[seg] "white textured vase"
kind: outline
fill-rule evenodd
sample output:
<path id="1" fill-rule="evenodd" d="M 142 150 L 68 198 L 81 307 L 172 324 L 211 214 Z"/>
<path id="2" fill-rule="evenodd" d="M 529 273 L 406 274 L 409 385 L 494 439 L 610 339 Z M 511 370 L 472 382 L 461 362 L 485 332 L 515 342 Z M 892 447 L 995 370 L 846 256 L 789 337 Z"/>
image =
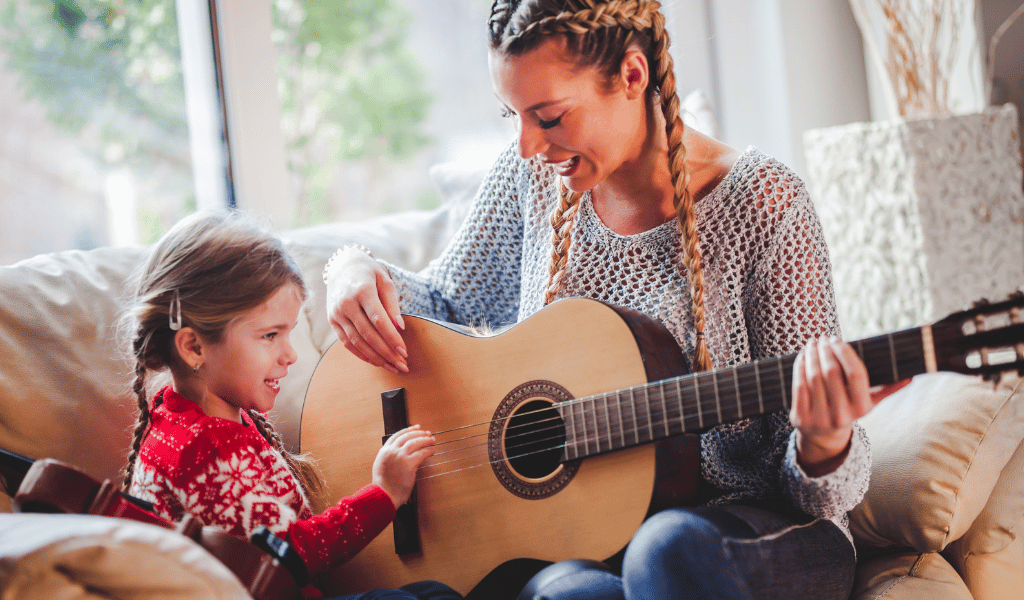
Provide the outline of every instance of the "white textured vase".
<path id="1" fill-rule="evenodd" d="M 931 322 L 982 298 L 995 300 L 1024 285 L 1024 200 L 1020 143 L 1015 106 L 1009 104 L 979 113 L 928 119 L 860 123 L 807 131 L 804 137 L 807 165 L 807 184 L 819 213 L 831 255 L 839 315 L 845 339 L 854 339 Z"/>

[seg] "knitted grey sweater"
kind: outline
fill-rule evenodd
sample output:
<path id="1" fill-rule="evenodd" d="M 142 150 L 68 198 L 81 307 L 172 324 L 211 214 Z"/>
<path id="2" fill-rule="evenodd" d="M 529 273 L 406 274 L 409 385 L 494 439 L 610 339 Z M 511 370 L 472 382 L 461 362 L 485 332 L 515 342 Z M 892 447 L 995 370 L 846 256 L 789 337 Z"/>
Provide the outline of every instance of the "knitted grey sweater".
<path id="1" fill-rule="evenodd" d="M 828 253 L 815 210 L 801 180 L 783 164 L 750 147 L 739 158 L 724 180 L 694 206 L 705 281 L 705 337 L 714 366 L 718 368 L 796 352 L 812 337 L 839 334 Z M 418 274 L 388 264 L 400 294 L 402 311 L 450 322 L 498 327 L 519 322 L 542 308 L 552 247 L 549 214 L 558 201 L 558 175 L 537 160 L 521 160 L 514 143 L 501 155 L 484 180 L 464 224 L 443 253 Z M 713 502 L 783 497 L 808 514 L 834 521 L 850 537 L 847 514 L 862 498 L 869 481 L 870 451 L 864 431 L 856 425 L 852 447 L 843 466 L 821 478 L 809 478 L 797 465 L 793 431 L 786 412 L 776 412 L 713 428 L 702 435 L 702 475 L 724 493 Z M 693 363 L 694 330 L 678 222 L 674 220 L 640 234 L 624 236 L 609 230 L 594 212 L 589 192 L 582 199 L 572 232 L 572 244 L 561 297 L 583 296 L 638 310 L 664 323 Z"/>

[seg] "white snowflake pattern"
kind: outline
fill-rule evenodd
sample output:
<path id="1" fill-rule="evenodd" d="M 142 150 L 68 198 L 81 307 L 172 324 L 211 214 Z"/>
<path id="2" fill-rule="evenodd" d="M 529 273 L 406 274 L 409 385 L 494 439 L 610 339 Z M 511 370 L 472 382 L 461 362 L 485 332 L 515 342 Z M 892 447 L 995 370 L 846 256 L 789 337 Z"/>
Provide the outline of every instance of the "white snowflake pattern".
<path id="1" fill-rule="evenodd" d="M 154 469 L 140 462 L 134 467 L 132 479 L 128 493 L 134 497 L 147 502 L 153 503 L 157 502 L 158 494 L 165 489 L 165 485 L 161 483 L 155 469 Z"/>
<path id="2" fill-rule="evenodd" d="M 287 466 L 279 454 L 270 448 L 260 450 L 258 458 L 267 468 L 266 477 L 239 499 L 244 531 L 250 534 L 256 524 L 264 524 L 275 533 L 283 533 L 300 518 L 299 512 L 305 508 L 305 498 L 297 493 L 299 487 Z"/>
<path id="3" fill-rule="evenodd" d="M 263 473 L 255 463 L 256 457 L 249 455 L 234 454 L 226 460 L 216 460 L 211 463 L 211 485 L 221 485 L 220 495 L 230 497 L 238 497 L 247 489 L 254 487 L 262 477 Z"/>
<path id="4" fill-rule="evenodd" d="M 133 475 L 128 494 L 134 497 L 152 504 L 155 513 L 168 520 L 173 521 L 183 512 L 179 503 L 180 499 L 175 494 L 171 483 L 153 467 L 138 461 L 133 470 Z"/>

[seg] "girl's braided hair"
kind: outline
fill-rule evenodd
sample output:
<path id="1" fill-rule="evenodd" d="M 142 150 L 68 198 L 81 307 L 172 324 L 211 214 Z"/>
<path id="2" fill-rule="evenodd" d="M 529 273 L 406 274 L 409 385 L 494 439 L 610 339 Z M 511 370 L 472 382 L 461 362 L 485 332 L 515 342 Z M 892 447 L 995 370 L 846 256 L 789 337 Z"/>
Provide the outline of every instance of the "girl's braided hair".
<path id="1" fill-rule="evenodd" d="M 683 143 L 684 125 L 680 115 L 680 107 L 665 21 L 658 2 L 642 0 L 495 0 L 488 23 L 490 47 L 494 51 L 512 56 L 529 52 L 551 36 L 562 36 L 578 67 L 595 67 L 610 79 L 618 74 L 628 49 L 636 46 L 645 54 L 654 75 L 648 93 L 659 98 L 666 123 L 668 154 L 674 188 L 674 207 L 682 231 L 684 262 L 688 274 L 696 335 L 695 358 L 699 369 L 711 368 L 711 362 L 704 338 L 704 283 L 693 208 L 693 199 L 688 189 L 690 176 L 685 162 L 686 149 Z M 571 239 L 570 233 L 582 194 L 570 190 L 562 183 L 559 204 L 549 217 L 553 232 L 552 258 L 545 303 L 551 303 L 562 287 Z"/>
<path id="2" fill-rule="evenodd" d="M 121 489 L 129 488 L 141 444 L 149 427 L 151 411 L 156 409 L 163 398 L 156 396 L 151 407 L 148 400 L 146 380 L 148 372 L 168 370 L 172 365 L 186 368 L 174 348 L 175 331 L 170 328 L 171 302 L 180 303 L 181 326 L 191 327 L 207 341 L 217 343 L 233 320 L 261 304 L 285 285 L 295 285 L 305 299 L 309 295 L 299 269 L 278 239 L 236 212 L 226 215 L 197 213 L 180 221 L 153 247 L 134 280 L 134 300 L 121 323 L 135 365 L 133 391 L 137 399 L 139 414 Z M 304 489 L 314 511 L 319 512 L 323 499 L 324 484 L 315 467 L 307 457 L 291 453 L 284 446 L 280 435 L 263 415 L 249 409 L 248 413 L 265 439 L 282 455 Z"/>

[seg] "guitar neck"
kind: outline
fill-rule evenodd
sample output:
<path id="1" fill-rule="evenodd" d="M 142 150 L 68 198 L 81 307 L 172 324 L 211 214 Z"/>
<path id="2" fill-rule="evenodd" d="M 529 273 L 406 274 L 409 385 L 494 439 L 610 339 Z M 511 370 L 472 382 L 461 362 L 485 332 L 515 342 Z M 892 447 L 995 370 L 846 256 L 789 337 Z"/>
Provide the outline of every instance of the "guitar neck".
<path id="1" fill-rule="evenodd" d="M 699 432 L 721 424 L 780 410 L 789 410 L 793 367 L 797 354 L 765 359 L 748 364 L 706 371 L 564 402 L 556 405 L 567 430 L 563 460 L 573 460 L 652 442 L 685 433 Z M 850 344 L 864 362 L 872 386 L 892 383 L 936 369 L 930 327 L 925 326 L 861 340 Z"/>

